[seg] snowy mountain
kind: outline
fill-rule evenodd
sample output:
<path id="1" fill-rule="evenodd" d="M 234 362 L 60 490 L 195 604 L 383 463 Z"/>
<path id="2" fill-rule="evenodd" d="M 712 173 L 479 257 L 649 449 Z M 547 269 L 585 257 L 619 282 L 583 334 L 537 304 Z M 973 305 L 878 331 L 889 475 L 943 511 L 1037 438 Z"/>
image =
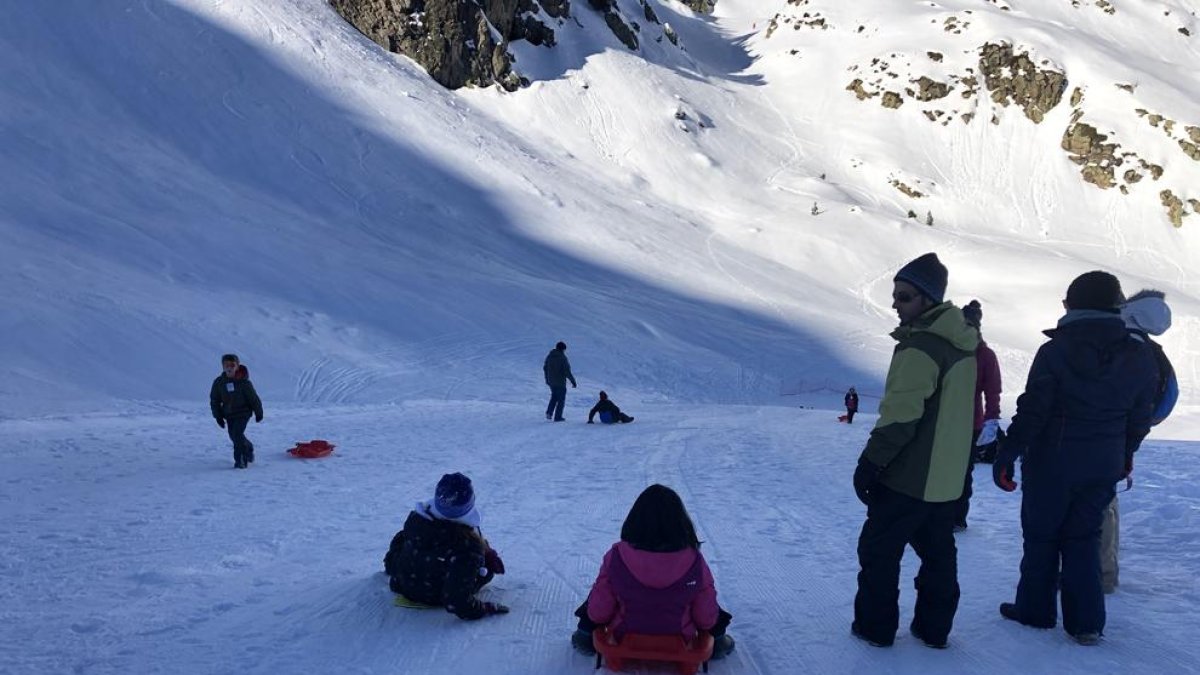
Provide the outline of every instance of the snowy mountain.
<path id="1" fill-rule="evenodd" d="M 740 647 L 713 672 L 1090 672 L 1148 666 L 1165 673 L 1195 670 L 1197 542 L 1200 377 L 1200 138 L 1200 9 L 1193 0 L 854 0 L 601 0 L 504 2 L 553 29 L 555 42 L 505 39 L 487 13 L 474 25 L 511 56 L 509 86 L 445 88 L 418 61 L 386 51 L 322 0 L 64 0 L 8 4 L 0 24 L 0 431 L 6 440 L 0 504 L 0 673 L 568 673 L 592 668 L 566 646 L 572 618 L 635 495 L 656 480 L 679 489 L 694 517 Z M 995 605 L 1010 598 L 1020 554 L 1018 498 L 991 489 L 980 469 L 970 532 L 959 539 L 963 599 L 948 652 L 931 652 L 903 635 L 890 653 L 875 651 L 847 638 L 861 507 L 848 486 L 892 349 L 891 279 L 901 264 L 932 250 L 950 267 L 950 298 L 984 303 L 984 333 L 1003 365 L 1005 418 L 1070 279 L 1095 267 L 1118 273 L 1127 293 L 1148 285 L 1166 291 L 1176 320 L 1162 341 L 1180 376 L 1181 405 L 1139 453 L 1136 490 L 1123 495 L 1122 590 L 1110 599 L 1107 645 L 1081 654 L 1058 631 L 1032 632 L 997 618 Z M 511 571 L 486 592 L 514 606 L 513 615 L 479 623 L 394 608 L 378 569 L 386 544 L 415 499 L 426 499 L 440 474 L 458 469 L 474 478 L 487 532 Z M 261 450 L 253 469 L 230 474 L 228 444 L 203 401 L 226 351 L 240 353 L 264 399 L 268 418 L 249 432 Z M 568 425 L 542 424 L 542 357 L 564 339 L 580 386 L 568 394 Z M 639 421 L 620 430 L 580 424 L 600 387 Z M 281 451 L 306 438 L 330 438 L 339 448 L 328 460 L 290 460 Z M 847 385 L 863 392 L 863 425 L 832 424 Z M 902 621 L 911 615 L 912 588 L 902 583 Z M 632 48 L 614 20 L 638 37 Z"/>
<path id="2" fill-rule="evenodd" d="M 510 45 L 528 88 L 443 90 L 409 60 L 383 52 L 319 0 L 149 4 L 136 8 L 71 2 L 12 10 L 5 26 L 3 272 L 11 308 L 5 317 L 3 409 L 7 416 L 137 406 L 136 401 L 191 400 L 221 352 L 232 349 L 252 363 L 267 395 L 277 401 L 376 402 L 435 396 L 512 400 L 540 396 L 536 362 L 556 338 L 568 341 L 584 373 L 652 400 L 816 403 L 852 383 L 875 391 L 890 347 L 887 287 L 899 264 L 926 250 L 937 250 L 950 267 L 952 297 L 984 301 L 987 336 L 1017 383 L 1070 277 L 1093 266 L 1119 271 L 1127 288 L 1154 285 L 1168 291 L 1178 319 L 1163 341 L 1183 376 L 1185 409 L 1195 408 L 1196 339 L 1197 228 L 1170 226 L 1158 189 L 1194 200 L 1200 167 L 1177 143 L 1197 121 L 1195 41 L 1175 30 L 1194 26 L 1194 11 L 1177 2 L 1117 5 L 1116 14 L 1066 2 L 910 4 L 723 1 L 709 17 L 675 2 L 650 3 L 662 26 L 671 26 L 679 44 L 645 38 L 636 51 L 621 44 L 598 11 L 577 2 L 556 29 L 556 46 Z M 961 98 L 983 45 L 1004 43 L 1064 77 L 1083 102 L 1061 101 L 1036 125 L 1018 105 L 995 104 L 979 81 L 971 98 Z M 1085 122 L 1163 173 L 1106 191 L 1085 182 L 1061 145 L 1065 128 Z M 944 100 L 917 101 L 920 76 L 954 87 Z M 894 110 L 877 104 L 890 81 L 906 102 Z M 869 93 L 862 102 L 846 85 L 858 79 Z M 639 7 L 614 4 L 628 18 Z M 945 108 L 931 123 L 923 111 Z"/>

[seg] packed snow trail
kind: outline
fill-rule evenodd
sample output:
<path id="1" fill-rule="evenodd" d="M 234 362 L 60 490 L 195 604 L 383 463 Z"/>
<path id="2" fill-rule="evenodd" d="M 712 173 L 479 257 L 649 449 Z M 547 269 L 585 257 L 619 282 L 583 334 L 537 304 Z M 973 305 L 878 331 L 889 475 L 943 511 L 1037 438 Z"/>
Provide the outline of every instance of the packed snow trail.
<path id="1" fill-rule="evenodd" d="M 720 603 L 733 613 L 737 652 L 712 667 L 715 673 L 863 672 L 1090 673 L 1150 667 L 1156 672 L 1186 672 L 1196 664 L 1188 638 L 1198 630 L 1200 443 L 1149 443 L 1139 455 L 1136 488 L 1122 495 L 1122 587 L 1108 599 L 1109 625 L 1103 647 L 1079 649 L 1060 630 L 1035 631 L 1001 620 L 995 607 L 1012 596 L 1020 553 L 1018 498 L 992 488 L 986 466 L 978 470 L 970 530 L 958 537 L 962 601 L 947 652 L 924 649 L 903 630 L 911 616 L 914 561 L 909 554 L 902 574 L 901 633 L 893 650 L 869 649 L 848 635 L 857 568 L 854 546 L 864 513 L 850 486 L 850 475 L 873 418 L 862 414 L 852 426 L 835 423 L 837 411 L 770 407 L 658 405 L 617 398 L 638 422 L 617 427 L 583 424 L 591 399 L 571 389 L 564 424 L 543 422 L 540 397 L 524 405 L 434 400 L 361 407 L 267 407 L 267 419 L 247 432 L 258 448 L 252 468 L 235 472 L 227 439 L 202 404 L 162 403 L 162 415 L 58 417 L 0 422 L 7 447 L 0 518 L 0 673 L 506 673 L 529 675 L 591 672 L 592 662 L 569 649 L 573 609 L 582 601 L 635 496 L 650 482 L 662 482 L 680 491 L 695 521 L 716 578 Z M 486 534 L 503 556 L 509 572 L 482 592 L 513 606 L 512 614 L 467 624 L 444 612 L 395 608 L 380 567 L 389 541 L 416 500 L 428 498 L 442 473 L 464 471 L 475 483 Z M 295 441 L 324 437 L 339 446 L 329 459 L 304 461 L 283 454 Z"/>

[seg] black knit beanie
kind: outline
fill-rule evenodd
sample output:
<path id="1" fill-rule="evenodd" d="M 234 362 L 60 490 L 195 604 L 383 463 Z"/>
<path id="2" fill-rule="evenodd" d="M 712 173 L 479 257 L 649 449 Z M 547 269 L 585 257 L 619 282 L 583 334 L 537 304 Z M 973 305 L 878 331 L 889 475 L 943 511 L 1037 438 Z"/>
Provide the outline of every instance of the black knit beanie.
<path id="1" fill-rule="evenodd" d="M 1073 280 L 1067 290 L 1066 301 L 1068 308 L 1072 310 L 1095 310 L 1119 312 L 1119 306 L 1123 303 L 1124 299 L 1119 280 L 1111 274 L 1103 271 L 1093 271 L 1082 274 Z"/>
<path id="2" fill-rule="evenodd" d="M 948 273 L 946 268 L 940 261 L 935 253 L 927 253 L 915 259 L 900 269 L 893 279 L 908 282 L 937 304 L 942 303 L 948 280 Z"/>

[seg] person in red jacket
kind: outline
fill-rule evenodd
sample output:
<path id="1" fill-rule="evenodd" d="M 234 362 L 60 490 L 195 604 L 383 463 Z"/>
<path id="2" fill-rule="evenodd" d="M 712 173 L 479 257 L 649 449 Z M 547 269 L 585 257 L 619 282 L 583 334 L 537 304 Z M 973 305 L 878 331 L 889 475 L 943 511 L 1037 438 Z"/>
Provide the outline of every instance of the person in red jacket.
<path id="1" fill-rule="evenodd" d="M 956 519 L 954 531 L 961 532 L 967 529 L 967 521 L 972 493 L 973 471 L 975 462 L 981 460 L 981 455 L 989 449 L 993 457 L 999 429 L 1001 382 L 1001 376 L 996 355 L 983 339 L 981 332 L 982 310 L 978 300 L 973 300 L 963 308 L 963 315 L 968 324 L 980 331 L 980 340 L 975 352 L 977 369 L 971 460 L 968 465 L 963 493 L 956 503 Z"/>
<path id="2" fill-rule="evenodd" d="M 725 632 L 733 616 L 718 606 L 713 576 L 701 552 L 693 524 L 678 494 L 665 486 L 654 484 L 645 489 L 634 503 L 622 526 L 621 539 L 605 555 L 598 575 L 587 600 L 577 610 L 578 628 L 572 636 L 572 644 L 576 650 L 589 655 L 595 654 L 591 634 L 597 627 L 606 626 L 619 638 L 626 633 L 662 635 L 678 634 L 687 640 L 693 639 L 699 631 L 708 631 L 715 639 L 713 659 L 723 658 L 734 649 L 734 639 Z"/>
<path id="3" fill-rule="evenodd" d="M 858 410 L 859 398 L 857 393 L 855 387 L 850 387 L 844 398 L 844 403 L 846 410 L 845 422 L 852 423 L 854 416 Z"/>

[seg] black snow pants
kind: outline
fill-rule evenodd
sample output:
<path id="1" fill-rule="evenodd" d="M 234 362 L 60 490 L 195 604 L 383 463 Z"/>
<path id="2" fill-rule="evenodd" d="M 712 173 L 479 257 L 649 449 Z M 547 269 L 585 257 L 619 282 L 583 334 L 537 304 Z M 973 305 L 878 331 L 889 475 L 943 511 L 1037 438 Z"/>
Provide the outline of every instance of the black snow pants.
<path id="1" fill-rule="evenodd" d="M 1027 481 L 1023 484 L 1021 517 L 1024 547 L 1016 598 L 1017 611 L 1023 623 L 1044 628 L 1054 627 L 1057 621 L 1056 596 L 1061 581 L 1061 602 L 1064 629 L 1070 634 L 1102 633 L 1106 622 L 1106 610 L 1101 578 L 1100 553 L 1100 534 L 1104 510 L 1116 494 L 1112 482 L 1071 486 L 1060 481 Z"/>
<path id="2" fill-rule="evenodd" d="M 921 564 L 915 582 L 917 594 L 913 626 L 928 642 L 944 642 L 950 633 L 960 594 L 957 578 L 957 551 L 954 539 L 955 502 L 932 503 L 913 498 L 880 485 L 873 489 L 867 516 L 858 543 L 860 569 L 854 609 L 854 620 L 858 633 L 871 641 L 887 645 L 893 644 L 899 621 L 899 579 L 901 559 L 906 545 L 910 545 L 920 558 Z"/>
<path id="3" fill-rule="evenodd" d="M 973 492 L 972 486 L 973 480 L 973 472 L 976 461 L 975 444 L 977 441 L 981 430 L 977 429 L 972 433 L 969 459 L 964 484 L 964 489 L 962 495 L 956 502 L 956 513 L 955 517 L 956 525 L 966 527 L 970 506 L 970 502 Z"/>
<path id="4" fill-rule="evenodd" d="M 243 464 L 253 460 L 254 446 L 245 435 L 245 431 L 251 417 L 249 413 L 243 416 L 226 419 L 226 428 L 233 445 L 234 460 L 236 464 Z"/>

